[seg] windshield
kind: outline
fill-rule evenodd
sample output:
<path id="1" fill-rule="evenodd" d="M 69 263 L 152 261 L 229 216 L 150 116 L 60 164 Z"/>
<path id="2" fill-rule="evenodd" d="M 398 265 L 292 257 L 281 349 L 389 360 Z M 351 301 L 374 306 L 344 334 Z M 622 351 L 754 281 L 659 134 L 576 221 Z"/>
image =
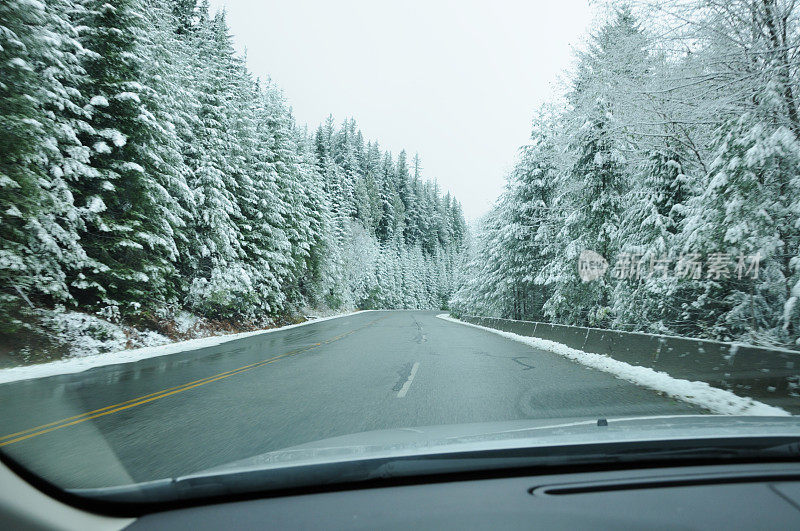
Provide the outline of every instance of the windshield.
<path id="1" fill-rule="evenodd" d="M 152 486 L 152 497 L 192 496 L 199 477 L 225 477 L 202 488 L 266 489 L 418 473 L 425 458 L 449 456 L 446 471 L 501 465 L 481 457 L 534 459 L 540 465 L 696 456 L 759 459 L 782 454 L 800 430 L 800 282 L 800 6 L 790 0 L 585 2 L 268 2 L 237 0 L 13 0 L 0 3 L 0 453 L 5 462 L 62 489 L 92 497 L 125 496 Z M 419 459 L 394 468 L 394 459 Z"/>

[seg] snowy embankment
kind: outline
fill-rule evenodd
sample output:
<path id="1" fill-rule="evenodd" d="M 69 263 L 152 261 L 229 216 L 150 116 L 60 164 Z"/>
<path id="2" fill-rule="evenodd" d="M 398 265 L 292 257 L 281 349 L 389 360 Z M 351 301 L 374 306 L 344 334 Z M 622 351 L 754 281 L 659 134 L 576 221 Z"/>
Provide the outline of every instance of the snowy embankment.
<path id="1" fill-rule="evenodd" d="M 448 314 L 438 314 L 438 318 L 445 320 L 491 332 L 509 339 L 523 343 L 538 349 L 554 353 L 589 367 L 609 373 L 623 380 L 660 392 L 677 399 L 703 407 L 717 414 L 767 416 L 786 416 L 791 415 L 787 411 L 746 397 L 739 396 L 729 391 L 710 386 L 708 383 L 675 378 L 666 373 L 657 371 L 650 368 L 631 365 L 605 355 L 581 351 L 556 342 L 534 337 L 520 335 L 474 324 L 455 319 Z"/>
<path id="2" fill-rule="evenodd" d="M 51 362 L 33 365 L 14 367 L 0 370 L 0 384 L 15 381 L 81 372 L 91 368 L 109 365 L 133 362 L 148 358 L 162 356 L 214 346 L 238 339 L 285 330 L 319 322 L 364 312 L 369 310 L 363 310 L 332 315 L 313 319 L 300 323 L 273 328 L 225 335 L 212 336 L 141 348 L 73 357 Z"/>

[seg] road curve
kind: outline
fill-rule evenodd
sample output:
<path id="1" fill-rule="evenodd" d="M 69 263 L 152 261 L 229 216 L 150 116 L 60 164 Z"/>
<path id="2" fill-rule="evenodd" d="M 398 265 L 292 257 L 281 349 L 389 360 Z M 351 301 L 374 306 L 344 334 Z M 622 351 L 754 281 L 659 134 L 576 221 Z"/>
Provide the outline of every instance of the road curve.
<path id="1" fill-rule="evenodd" d="M 552 353 L 540 351 L 489 332 L 438 319 L 433 311 L 381 311 L 368 312 L 232 341 L 217 346 L 123 364 L 99 367 L 80 373 L 0 384 L 0 450 L 64 487 L 96 487 L 151 480 L 199 471 L 257 454 L 330 437 L 378 429 L 538 418 L 599 417 L 704 413 L 700 409 L 583 366 Z"/>

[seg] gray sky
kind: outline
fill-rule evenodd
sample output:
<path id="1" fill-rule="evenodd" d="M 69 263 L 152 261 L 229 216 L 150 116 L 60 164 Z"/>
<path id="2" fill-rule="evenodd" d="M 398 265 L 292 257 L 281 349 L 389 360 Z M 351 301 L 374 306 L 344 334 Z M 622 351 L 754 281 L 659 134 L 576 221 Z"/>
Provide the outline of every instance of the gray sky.
<path id="1" fill-rule="evenodd" d="M 485 213 L 502 188 L 505 176 L 515 160 L 517 148 L 528 140 L 532 111 L 558 89 L 559 74 L 572 62 L 572 46 L 579 46 L 592 16 L 588 0 L 518 1 L 489 1 L 399 0 L 391 3 L 374 0 L 293 0 L 287 1 L 211 0 L 212 10 L 225 6 L 238 51 L 247 51 L 249 69 L 260 78 L 270 77 L 284 90 L 298 121 L 314 129 L 331 112 L 338 123 L 352 115 L 367 139 L 378 139 L 384 149 L 420 154 L 424 175 L 454 193 L 462 203 L 468 220 Z"/>

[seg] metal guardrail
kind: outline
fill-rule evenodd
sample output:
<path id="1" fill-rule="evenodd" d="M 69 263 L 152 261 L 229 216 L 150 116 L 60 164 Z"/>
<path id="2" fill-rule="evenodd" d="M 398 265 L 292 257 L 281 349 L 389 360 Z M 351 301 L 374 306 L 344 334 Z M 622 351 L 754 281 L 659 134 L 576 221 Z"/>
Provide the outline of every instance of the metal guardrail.
<path id="1" fill-rule="evenodd" d="M 784 409 L 794 414 L 800 414 L 800 352 L 781 349 L 771 349 L 743 344 L 632 332 L 475 316 L 460 316 L 463 321 L 526 336 L 536 337 L 560 343 L 582 351 L 607 355 L 616 360 L 665 372 L 676 378 L 706 382 L 712 386 L 729 390 L 737 395 L 749 397 Z"/>

